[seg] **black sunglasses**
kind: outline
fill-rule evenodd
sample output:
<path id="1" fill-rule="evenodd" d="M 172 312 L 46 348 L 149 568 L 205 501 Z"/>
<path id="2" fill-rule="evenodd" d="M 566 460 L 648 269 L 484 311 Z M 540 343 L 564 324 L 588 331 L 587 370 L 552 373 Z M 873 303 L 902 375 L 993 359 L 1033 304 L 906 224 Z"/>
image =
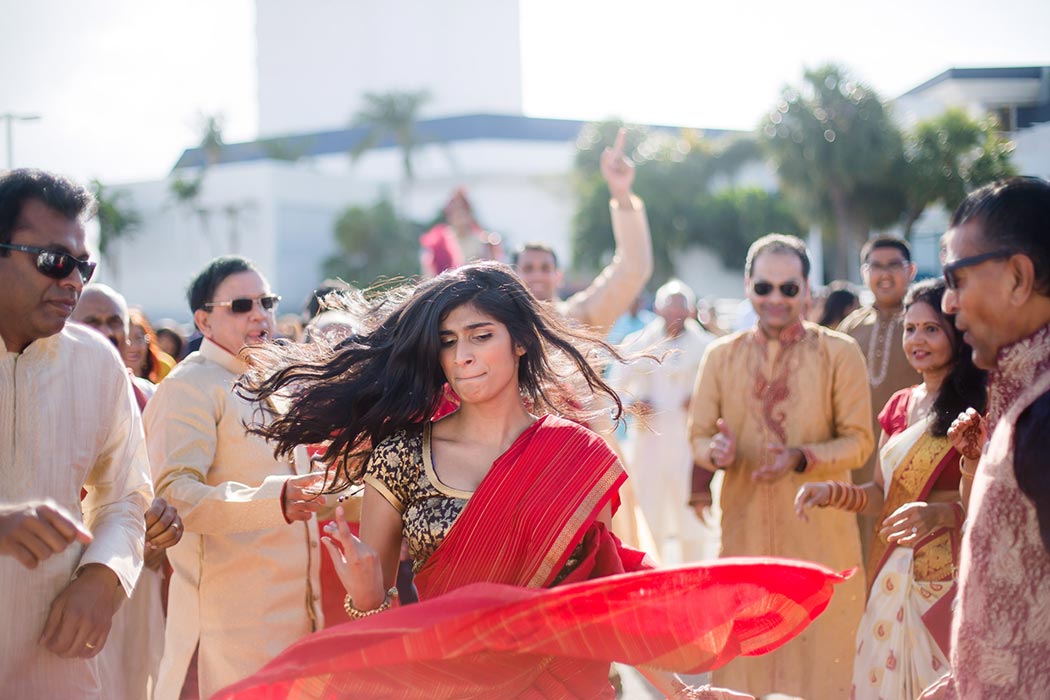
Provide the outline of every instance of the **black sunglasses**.
<path id="1" fill-rule="evenodd" d="M 801 290 L 801 285 L 796 282 L 787 282 L 779 285 L 779 290 L 785 297 L 792 298 L 798 295 Z M 766 296 L 772 293 L 776 286 L 768 282 L 756 282 L 752 284 L 752 289 L 757 296 Z"/>
<path id="2" fill-rule="evenodd" d="M 249 298 L 236 298 L 228 301 L 218 302 L 209 302 L 202 305 L 206 310 L 210 310 L 216 307 L 229 307 L 231 311 L 236 314 L 244 314 L 250 312 L 253 308 L 257 300 L 263 310 L 272 310 L 281 299 L 279 295 L 267 295 L 257 299 Z"/>
<path id="3" fill-rule="evenodd" d="M 1010 251 L 1003 249 L 972 256 L 961 258 L 943 266 L 943 274 L 947 288 L 953 290 L 958 290 L 958 280 L 956 273 L 961 269 L 978 265 L 991 260 L 1007 259 L 1014 255 L 1014 251 Z"/>
<path id="4" fill-rule="evenodd" d="M 30 246 L 0 243 L 0 248 L 24 252 L 36 255 L 35 268 L 42 274 L 50 278 L 61 280 L 67 278 L 74 270 L 78 270 L 85 285 L 90 280 L 97 265 L 96 262 L 79 259 L 69 254 L 58 251 Z"/>

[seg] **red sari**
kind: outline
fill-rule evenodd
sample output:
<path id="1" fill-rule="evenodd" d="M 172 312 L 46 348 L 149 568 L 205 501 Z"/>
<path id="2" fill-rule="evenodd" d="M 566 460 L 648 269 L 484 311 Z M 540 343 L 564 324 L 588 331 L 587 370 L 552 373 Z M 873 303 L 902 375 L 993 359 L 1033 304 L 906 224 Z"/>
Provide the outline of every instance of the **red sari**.
<path id="1" fill-rule="evenodd" d="M 651 570 L 642 553 L 624 547 L 596 518 L 626 477 L 620 464 L 599 436 L 573 422 L 547 415 L 525 431 L 491 469 L 442 542 L 415 578 L 423 602 L 324 630 L 297 642 L 255 675 L 219 693 L 215 698 L 369 698 L 570 700 L 614 697 L 607 673 L 611 661 L 693 673 L 716 668 L 738 655 L 766 653 L 797 634 L 828 605 L 833 586 L 845 578 L 816 565 L 776 560 L 722 560 L 715 564 Z M 549 587 L 572 554 L 581 561 L 560 585 Z"/>

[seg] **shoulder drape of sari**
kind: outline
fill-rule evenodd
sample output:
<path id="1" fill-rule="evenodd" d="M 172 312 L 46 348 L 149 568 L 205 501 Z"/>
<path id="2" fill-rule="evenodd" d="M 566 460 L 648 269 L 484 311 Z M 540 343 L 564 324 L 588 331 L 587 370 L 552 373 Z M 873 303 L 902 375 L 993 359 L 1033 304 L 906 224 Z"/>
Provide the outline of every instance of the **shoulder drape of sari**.
<path id="1" fill-rule="evenodd" d="M 627 475 L 601 437 L 569 421 L 548 414 L 525 431 L 504 454 L 497 459 L 442 542 L 416 575 L 415 582 L 424 600 L 472 583 L 485 582 L 532 587 L 549 585 L 604 506 Z M 425 439 L 424 454 L 430 449 Z"/>
<path id="2" fill-rule="evenodd" d="M 958 457 L 947 437 L 934 437 L 927 432 L 924 423 L 914 425 L 895 435 L 886 443 L 881 454 L 884 477 L 892 468 L 892 475 L 887 481 L 884 505 L 876 522 L 876 526 L 901 506 L 909 502 L 925 501 L 941 473 Z M 952 532 L 946 529 L 938 529 L 915 545 L 916 561 L 925 556 L 929 561 L 925 572 L 916 572 L 919 580 L 943 580 L 944 568 L 951 574 Z M 873 540 L 868 565 L 869 581 L 873 582 L 896 546 L 877 536 Z M 932 577 L 926 579 L 922 574 Z"/>
<path id="3" fill-rule="evenodd" d="M 493 466 L 445 538 L 415 579 L 423 602 L 324 630 L 295 644 L 253 676 L 217 694 L 216 699 L 354 699 L 457 700 L 500 698 L 527 700 L 612 699 L 607 670 L 613 661 L 696 674 L 722 665 L 737 656 L 764 654 L 795 636 L 826 608 L 834 586 L 846 578 L 817 565 L 778 560 L 732 560 L 660 570 L 646 569 L 642 554 L 626 548 L 596 518 L 625 477 L 622 468 L 600 437 L 574 423 L 548 415 L 525 432 Z M 560 586 L 548 587 L 579 543 L 580 562 Z"/>

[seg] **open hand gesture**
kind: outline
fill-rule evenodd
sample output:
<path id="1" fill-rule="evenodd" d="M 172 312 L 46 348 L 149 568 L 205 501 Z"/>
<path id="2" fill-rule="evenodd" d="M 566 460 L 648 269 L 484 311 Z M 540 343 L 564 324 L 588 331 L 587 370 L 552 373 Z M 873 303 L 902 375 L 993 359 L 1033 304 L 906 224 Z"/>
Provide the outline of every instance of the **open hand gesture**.
<path id="1" fill-rule="evenodd" d="M 352 601 L 355 608 L 362 611 L 372 610 L 379 607 L 385 601 L 385 590 L 380 556 L 373 548 L 365 544 L 350 532 L 345 520 L 345 513 L 341 505 L 335 509 L 334 523 L 327 524 L 322 540 L 332 558 L 336 572 Z"/>
<path id="2" fill-rule="evenodd" d="M 830 485 L 826 482 L 807 482 L 800 487 L 795 499 L 794 504 L 796 514 L 804 523 L 809 521 L 806 510 L 815 507 L 826 507 L 830 503 L 831 491 Z"/>
<path id="3" fill-rule="evenodd" d="M 719 432 L 712 438 L 709 444 L 709 459 L 714 466 L 720 468 L 727 467 L 735 461 L 736 453 L 736 436 L 724 420 L 720 418 L 715 425 Z"/>
<path id="4" fill-rule="evenodd" d="M 626 129 L 621 127 L 618 132 L 612 148 L 605 148 L 600 158 L 600 171 L 608 186 L 611 196 L 622 205 L 626 202 L 629 207 L 631 190 L 635 174 L 635 170 L 633 162 L 625 156 L 624 149 L 626 134 Z"/>

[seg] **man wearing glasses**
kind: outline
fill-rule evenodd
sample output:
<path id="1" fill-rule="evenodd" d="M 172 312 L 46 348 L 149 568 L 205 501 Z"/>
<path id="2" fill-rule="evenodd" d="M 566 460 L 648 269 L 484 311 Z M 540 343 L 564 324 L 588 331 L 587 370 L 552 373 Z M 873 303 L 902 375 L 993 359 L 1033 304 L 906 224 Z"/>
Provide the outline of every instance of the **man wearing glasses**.
<path id="1" fill-rule="evenodd" d="M 861 251 L 861 270 L 864 281 L 874 295 L 874 302 L 856 311 L 843 320 L 837 329 L 855 338 L 865 355 L 871 394 L 873 436 L 877 438 L 881 431 L 877 417 L 892 395 L 899 390 L 916 384 L 921 378 L 911 367 L 903 350 L 903 299 L 917 271 L 911 257 L 910 246 L 902 239 L 890 236 L 880 236 L 867 241 Z M 857 515 L 865 563 L 875 522 L 875 517 Z M 852 475 L 856 484 L 872 481 L 876 456 L 874 449 L 865 464 Z"/>
<path id="2" fill-rule="evenodd" d="M 1036 178 L 1015 178 L 986 186 L 968 196 L 954 214 L 942 242 L 947 289 L 942 304 L 973 349 L 974 363 L 989 371 L 989 411 L 986 423 L 975 415 L 962 415 L 951 430 L 962 435 L 963 473 L 974 475 L 962 548 L 951 643 L 951 674 L 921 696 L 925 700 L 971 698 L 1045 698 L 1050 684 L 1050 464 L 1047 453 L 1050 418 L 1050 182 Z"/>
<path id="3" fill-rule="evenodd" d="M 756 326 L 714 341 L 703 356 L 690 408 L 690 438 L 695 462 L 707 470 L 725 469 L 721 501 L 722 556 L 781 556 L 819 562 L 840 572 L 862 563 L 858 530 L 853 514 L 827 508 L 818 512 L 807 522 L 799 521 L 793 510 L 794 497 L 802 483 L 828 479 L 850 480 L 850 471 L 861 466 L 873 448 L 869 389 L 863 355 L 853 338 L 802 320 L 810 270 L 809 255 L 802 240 L 773 233 L 756 241 L 749 250 L 745 265 L 746 293 L 757 314 Z M 756 697 L 778 692 L 807 698 L 845 698 L 849 696 L 856 629 L 864 608 L 864 577 L 859 574 L 837 588 L 828 610 L 797 638 L 767 656 L 735 660 L 713 674 L 714 685 L 745 688 Z"/>
<path id="4" fill-rule="evenodd" d="M 276 297 L 260 272 L 244 257 L 223 257 L 210 262 L 191 284 L 188 295 L 196 326 L 204 337 L 200 348 L 177 366 L 158 386 L 144 413 L 148 448 L 158 494 L 178 509 L 186 528 L 183 540 L 168 552 L 173 569 L 164 650 L 155 700 L 177 700 L 185 689 L 204 698 L 254 672 L 284 648 L 323 625 L 319 578 L 319 533 L 314 515 L 325 500 L 307 493 L 320 480 L 309 472 L 309 461 L 303 448 L 296 450 L 296 460 L 275 460 L 272 447 L 259 437 L 247 434 L 244 425 L 259 420 L 256 408 L 236 394 L 234 384 L 246 368 L 241 349 L 270 341 L 275 325 Z"/>
<path id="5" fill-rule="evenodd" d="M 0 595 L 3 601 L 4 632 L 0 637 L 0 685 L 6 698 L 123 698 L 100 682 L 97 656 L 106 643 L 115 611 L 131 593 L 140 575 L 146 530 L 143 516 L 153 497 L 139 414 L 123 364 L 114 347 L 92 330 L 67 322 L 96 264 L 88 259 L 83 222 L 95 206 L 87 190 L 62 177 L 36 170 L 16 170 L 0 175 L 0 497 Z"/>

